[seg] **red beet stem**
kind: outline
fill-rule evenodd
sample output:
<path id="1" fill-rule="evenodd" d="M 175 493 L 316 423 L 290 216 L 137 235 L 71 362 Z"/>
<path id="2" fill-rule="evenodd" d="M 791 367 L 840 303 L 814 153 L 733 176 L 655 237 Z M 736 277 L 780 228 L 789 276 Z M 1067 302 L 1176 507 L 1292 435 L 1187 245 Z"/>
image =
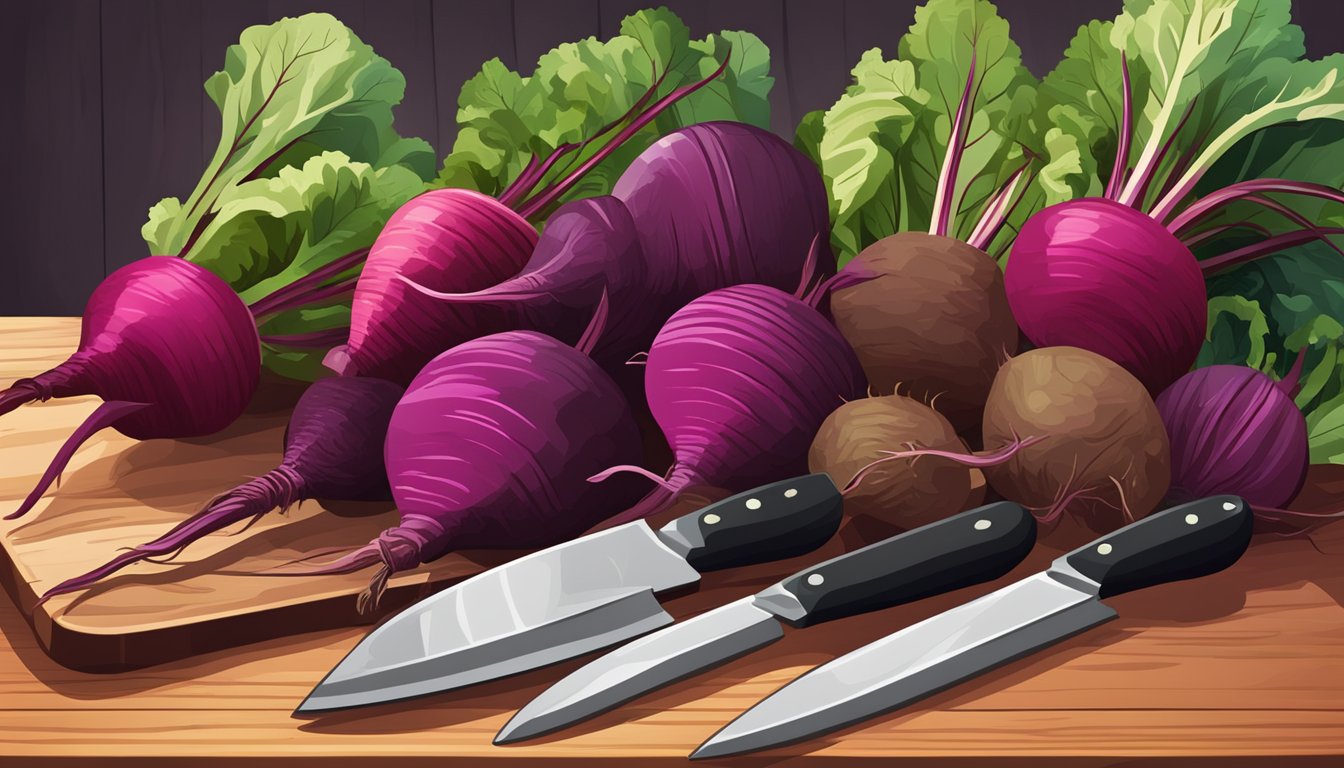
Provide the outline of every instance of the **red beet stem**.
<path id="1" fill-rule="evenodd" d="M 305 497 L 304 479 L 291 467 L 282 465 L 217 497 L 200 510 L 155 540 L 123 552 L 105 564 L 84 574 L 67 580 L 46 591 L 38 602 L 38 606 L 53 596 L 84 589 L 131 564 L 154 557 L 173 556 L 194 541 L 239 521 L 258 518 L 278 507 L 282 512 Z"/>
<path id="2" fill-rule="evenodd" d="M 1275 383 L 1277 387 L 1291 398 L 1295 397 L 1300 387 L 1300 381 L 1305 359 L 1307 347 L 1303 346 L 1299 349 L 1295 360 L 1290 370 L 1282 379 Z"/>
<path id="3" fill-rule="evenodd" d="M 4 518 L 13 519 L 20 517 L 30 510 L 64 469 L 78 448 L 94 434 L 106 427 L 114 425 L 120 419 L 147 407 L 149 404 L 121 401 L 109 401 L 101 404 L 70 436 L 60 449 L 37 484 L 17 510 Z"/>

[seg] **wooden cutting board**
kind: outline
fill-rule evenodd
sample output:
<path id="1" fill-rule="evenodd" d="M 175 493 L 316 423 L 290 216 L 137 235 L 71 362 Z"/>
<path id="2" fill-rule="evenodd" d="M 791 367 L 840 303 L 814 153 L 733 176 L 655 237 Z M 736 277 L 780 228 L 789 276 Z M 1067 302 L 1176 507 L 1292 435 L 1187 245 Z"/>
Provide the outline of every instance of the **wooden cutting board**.
<path id="1" fill-rule="evenodd" d="M 155 538 L 220 492 L 273 467 L 280 457 L 284 424 L 298 387 L 265 387 L 248 413 L 222 434 L 195 440 L 137 442 L 108 429 L 90 439 L 71 461 L 58 488 L 51 489 L 24 518 L 0 523 L 0 581 L 31 622 L 40 644 L 58 663 L 86 671 L 113 671 L 145 666 L 223 648 L 300 632 L 373 622 L 378 616 L 359 616 L 354 601 L 371 572 L 319 577 L 279 577 L 254 574 L 318 550 L 360 546 L 399 519 L 389 503 L 330 507 L 309 501 L 283 515 L 271 514 L 243 533 L 211 535 L 190 546 L 172 565 L 136 563 L 82 594 L 58 596 L 32 612 L 38 596 L 50 586 L 105 562 L 120 549 Z M 25 405 L 0 419 L 0 516 L 16 509 L 71 431 L 97 406 L 97 398 L 81 397 Z M 76 348 L 80 324 L 78 318 L 6 318 L 0 331 L 0 387 L 58 364 Z M 518 553 L 495 552 L 453 555 L 392 580 L 380 606 L 381 617 L 435 590 Z"/>

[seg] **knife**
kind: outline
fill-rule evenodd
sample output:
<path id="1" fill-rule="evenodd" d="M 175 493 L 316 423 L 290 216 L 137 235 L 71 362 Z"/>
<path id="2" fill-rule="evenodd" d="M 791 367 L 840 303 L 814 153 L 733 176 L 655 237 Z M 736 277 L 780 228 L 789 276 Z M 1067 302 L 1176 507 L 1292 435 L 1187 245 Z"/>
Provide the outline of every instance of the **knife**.
<path id="1" fill-rule="evenodd" d="M 818 473 L 772 483 L 719 501 L 674 520 L 656 532 L 643 519 L 607 529 L 528 555 L 458 583 L 407 608 L 371 632 L 317 685 L 295 711 L 295 715 L 381 703 L 454 689 L 533 669 L 618 643 L 673 622 L 653 594 L 697 583 L 702 572 L 789 558 L 817 549 L 837 531 L 842 515 L 842 495 L 826 474 Z"/>
<path id="2" fill-rule="evenodd" d="M 1055 560 L 1047 570 L 897 632 L 805 673 L 736 718 L 693 752 L 692 759 L 733 755 L 800 741 L 891 711 L 997 666 L 1026 655 L 1116 617 L 1117 613 L 1100 599 L 1149 586 L 1211 574 L 1232 565 L 1249 546 L 1253 518 L 1245 502 L 1236 496 L 1218 496 L 1180 505 L 1139 520 Z"/>
<path id="3" fill-rule="evenodd" d="M 508 722 L 494 740 L 499 744 L 530 738 L 576 723 L 662 686 L 749 653 L 783 637 L 782 621 L 798 628 L 888 607 L 998 578 L 1020 563 L 1035 545 L 1035 518 L 1018 504 L 1001 502 L 964 512 L 806 568 L 760 592 L 637 639 L 580 668 L 539 695 Z"/>

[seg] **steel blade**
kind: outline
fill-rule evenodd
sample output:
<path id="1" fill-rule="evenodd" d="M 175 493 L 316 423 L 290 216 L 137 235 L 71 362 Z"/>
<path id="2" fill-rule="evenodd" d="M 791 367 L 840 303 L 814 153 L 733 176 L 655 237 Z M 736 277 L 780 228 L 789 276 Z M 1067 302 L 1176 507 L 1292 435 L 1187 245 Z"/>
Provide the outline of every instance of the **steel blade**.
<path id="1" fill-rule="evenodd" d="M 337 665 L 298 708 L 296 713 L 330 710 L 390 701 L 453 689 L 533 669 L 620 642 L 672 622 L 653 596 L 656 592 L 697 582 L 699 574 L 660 540 L 644 521 L 636 521 L 528 555 L 466 580 L 408 607 L 369 634 Z"/>
<path id="2" fill-rule="evenodd" d="M 614 650 L 565 677 L 531 701 L 508 722 L 496 737 L 495 743 L 500 744 L 534 737 L 581 721 L 659 687 L 730 660 L 775 641 L 784 635 L 777 616 L 756 606 L 754 597 L 747 597 L 650 634 Z"/>
<path id="3" fill-rule="evenodd" d="M 737 754 L 803 740 L 897 708 L 1110 619 L 1117 614 L 1090 593 L 1045 573 L 1036 575 L 897 632 L 802 675 L 729 723 L 692 754 L 695 759 Z"/>

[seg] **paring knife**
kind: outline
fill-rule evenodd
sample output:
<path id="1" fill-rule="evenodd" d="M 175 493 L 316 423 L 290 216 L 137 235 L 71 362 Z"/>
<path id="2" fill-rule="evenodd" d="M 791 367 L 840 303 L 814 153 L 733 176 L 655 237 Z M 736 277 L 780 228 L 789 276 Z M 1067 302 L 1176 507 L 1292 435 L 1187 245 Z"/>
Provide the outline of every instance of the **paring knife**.
<path id="1" fill-rule="evenodd" d="M 676 519 L 656 532 L 644 521 L 634 521 L 539 551 L 472 577 L 416 603 L 372 631 L 324 678 L 294 712 L 300 714 L 388 702 L 458 688 L 533 669 L 618 643 L 673 622 L 653 594 L 697 583 L 702 572 L 793 557 L 816 549 L 836 533 L 842 516 L 842 496 L 826 474 L 813 474 L 766 485 L 728 498 Z"/>
<path id="2" fill-rule="evenodd" d="M 694 759 L 739 754 L 811 738 L 897 708 L 1116 617 L 1101 599 L 1144 587 L 1216 573 L 1235 562 L 1248 547 L 1253 518 L 1245 502 L 1234 496 L 1219 496 L 1177 506 L 1139 520 L 1055 560 L 1047 570 L 897 632 L 806 673 L 752 707 L 715 734 L 690 756 Z"/>
<path id="3" fill-rule="evenodd" d="M 1035 543 L 1035 517 L 1014 502 L 999 502 L 956 515 L 812 566 L 760 592 L 634 640 L 570 674 L 538 696 L 515 715 L 496 737 L 496 745 L 529 738 L 578 722 L 666 684 L 729 661 L 784 637 L 781 621 L 799 628 L 904 603 L 994 579 L 1008 572 L 1026 557 Z"/>

